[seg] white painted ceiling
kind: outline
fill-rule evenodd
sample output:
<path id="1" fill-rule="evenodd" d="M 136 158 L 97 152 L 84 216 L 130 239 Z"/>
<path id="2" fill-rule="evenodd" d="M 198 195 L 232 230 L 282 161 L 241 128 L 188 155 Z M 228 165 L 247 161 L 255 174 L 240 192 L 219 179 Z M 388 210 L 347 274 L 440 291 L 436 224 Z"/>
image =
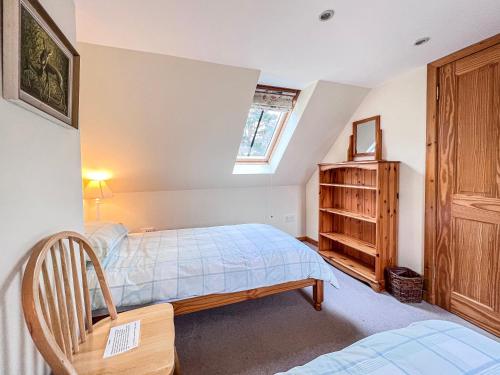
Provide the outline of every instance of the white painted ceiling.
<path id="1" fill-rule="evenodd" d="M 500 32 L 500 0 L 494 0 L 232 0 L 75 0 L 77 8 L 77 37 L 79 41 L 170 55 L 261 70 L 260 82 L 303 88 L 316 79 L 372 87 L 401 72 L 420 66 L 463 47 Z M 335 9 L 335 16 L 330 22 L 318 22 L 318 16 L 324 9 Z M 414 40 L 425 35 L 432 38 L 429 43 L 420 47 L 413 47 Z"/>

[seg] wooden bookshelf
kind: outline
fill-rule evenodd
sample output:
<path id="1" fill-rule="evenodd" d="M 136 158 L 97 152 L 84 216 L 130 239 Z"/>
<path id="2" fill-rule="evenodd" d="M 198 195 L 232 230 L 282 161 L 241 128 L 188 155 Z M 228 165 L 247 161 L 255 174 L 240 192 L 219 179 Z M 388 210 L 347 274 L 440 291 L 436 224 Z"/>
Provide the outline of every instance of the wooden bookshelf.
<path id="1" fill-rule="evenodd" d="M 327 261 L 339 269 L 369 284 L 375 291 L 384 290 L 384 268 L 397 264 L 397 238 L 399 186 L 399 162 L 377 161 L 361 161 L 319 165 L 319 233 L 318 252 Z"/>

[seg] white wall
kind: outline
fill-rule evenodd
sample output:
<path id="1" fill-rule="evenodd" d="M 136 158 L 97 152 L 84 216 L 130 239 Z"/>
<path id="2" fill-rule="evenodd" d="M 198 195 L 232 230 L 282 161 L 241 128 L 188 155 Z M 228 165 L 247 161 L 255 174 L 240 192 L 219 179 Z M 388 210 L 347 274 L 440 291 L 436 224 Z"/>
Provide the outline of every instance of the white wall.
<path id="1" fill-rule="evenodd" d="M 82 230 L 82 212 L 79 131 L 64 128 L 0 98 L 0 237 L 2 242 L 0 268 L 0 373 L 8 375 L 49 373 L 43 360 L 35 349 L 25 324 L 21 309 L 20 288 L 23 268 L 32 246 L 43 237 L 63 229 Z M 43 5 L 70 40 L 75 43 L 75 26 L 74 5 L 71 0 L 41 0 Z"/>
<path id="2" fill-rule="evenodd" d="M 269 185 L 262 187 L 219 189 L 122 193 L 115 194 L 113 198 L 104 200 L 101 206 L 101 220 L 123 222 L 132 231 L 138 231 L 144 227 L 153 227 L 157 229 L 167 229 L 257 222 L 271 224 L 295 236 L 303 236 L 305 232 L 305 186 L 273 186 Z M 86 220 L 95 220 L 95 205 L 91 202 L 86 202 Z M 293 215 L 293 220 L 286 221 L 286 216 Z"/>
<path id="3" fill-rule="evenodd" d="M 81 43 L 79 47 L 82 56 L 81 123 L 82 162 L 84 169 L 103 169 L 111 172 L 112 177 L 108 184 L 117 196 L 103 204 L 103 220 L 124 221 L 133 231 L 148 225 L 159 229 L 252 222 L 271 223 L 295 236 L 305 235 L 304 186 L 314 168 L 314 163 L 323 156 L 368 91 L 364 88 L 321 81 L 312 83 L 302 93 L 282 139 L 290 139 L 285 151 L 278 145 L 282 157 L 274 174 L 233 174 L 233 166 L 259 74 L 257 70 L 222 65 L 163 55 Z M 296 216 L 292 222 L 284 222 L 287 215 Z M 95 215 L 86 211 L 86 217 L 92 219 Z M 291 132 L 292 123 L 297 127 Z"/>
<path id="4" fill-rule="evenodd" d="M 214 189 L 268 185 L 268 175 L 233 174 L 233 169 L 246 120 L 259 75 L 257 70 L 216 64 L 163 55 L 81 43 L 79 47 L 81 55 L 81 138 L 83 166 L 90 169 L 108 169 L 114 174 L 109 186 L 117 192 L 163 191 L 197 189 Z M 312 172 L 312 166 L 327 150 L 368 90 L 354 86 L 320 81 L 310 85 L 298 99 L 296 110 L 290 120 L 298 123 L 273 177 L 274 185 L 304 185 Z"/>
<path id="5" fill-rule="evenodd" d="M 352 131 L 352 121 L 380 114 L 383 133 L 383 158 L 387 160 L 401 161 L 400 172 L 399 237 L 399 247 L 398 259 L 400 265 L 409 267 L 419 272 L 423 272 L 423 245 L 424 201 L 425 187 L 424 183 L 425 169 L 426 93 L 426 68 L 422 67 L 395 78 L 380 86 L 371 90 L 354 114 L 323 160 L 323 162 L 337 162 L 346 160 L 348 138 Z M 306 185 L 306 224 L 307 236 L 317 240 L 318 234 L 318 175 L 317 170 Z"/>
<path id="6" fill-rule="evenodd" d="M 235 179 L 246 181 L 245 176 L 234 176 L 232 172 L 243 130 L 259 75 L 257 70 L 226 66 L 175 57 L 81 43 L 79 47 L 81 54 L 82 79 L 81 88 L 81 111 L 82 151 L 83 167 L 93 169 L 106 168 L 114 174 L 110 185 L 116 192 L 125 192 L 198 189 L 212 188 L 236 184 Z"/>

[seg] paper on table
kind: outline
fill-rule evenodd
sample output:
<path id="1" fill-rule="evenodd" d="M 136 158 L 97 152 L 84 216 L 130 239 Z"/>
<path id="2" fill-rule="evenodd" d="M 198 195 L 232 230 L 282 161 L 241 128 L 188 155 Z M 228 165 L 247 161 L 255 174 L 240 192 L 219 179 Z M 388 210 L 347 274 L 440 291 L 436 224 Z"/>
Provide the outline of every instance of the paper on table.
<path id="1" fill-rule="evenodd" d="M 139 342 L 140 332 L 140 320 L 132 322 L 114 327 L 111 328 L 104 353 L 103 358 L 107 358 L 115 355 L 123 353 L 132 349 L 138 346 Z"/>

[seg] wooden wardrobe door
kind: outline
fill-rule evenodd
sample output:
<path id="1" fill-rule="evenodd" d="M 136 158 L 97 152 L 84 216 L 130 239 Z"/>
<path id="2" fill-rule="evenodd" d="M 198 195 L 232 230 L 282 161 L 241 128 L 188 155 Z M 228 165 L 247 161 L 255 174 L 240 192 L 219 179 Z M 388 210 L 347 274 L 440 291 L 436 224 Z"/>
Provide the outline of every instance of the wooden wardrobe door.
<path id="1" fill-rule="evenodd" d="M 440 70 L 439 79 L 440 98 L 438 104 L 439 118 L 438 143 L 438 175 L 439 179 L 437 213 L 436 284 L 436 300 L 437 304 L 495 333 L 500 336 L 500 103 L 500 44 L 443 66 Z"/>

